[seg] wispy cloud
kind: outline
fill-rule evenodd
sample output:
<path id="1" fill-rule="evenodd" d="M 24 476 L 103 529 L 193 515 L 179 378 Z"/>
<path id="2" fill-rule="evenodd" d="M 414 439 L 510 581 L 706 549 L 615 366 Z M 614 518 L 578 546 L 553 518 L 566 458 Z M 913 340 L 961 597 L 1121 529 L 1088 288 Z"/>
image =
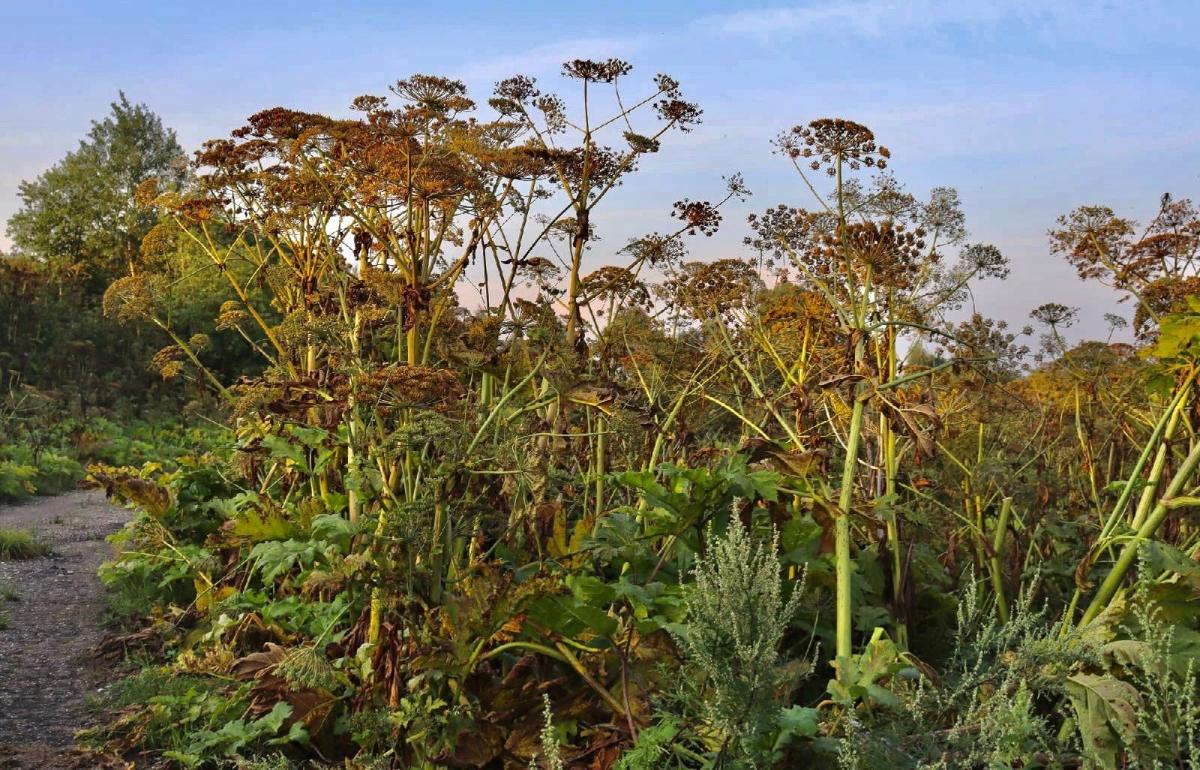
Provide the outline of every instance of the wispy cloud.
<path id="1" fill-rule="evenodd" d="M 709 16 L 699 20 L 698 26 L 724 35 L 746 37 L 766 41 L 819 31 L 835 31 L 871 38 L 878 38 L 953 26 L 984 28 L 1011 21 L 1029 24 L 1050 21 L 1059 22 L 1071 11 L 1060 2 L 1029 0 L 834 0 L 822 2 L 748 10 Z"/>

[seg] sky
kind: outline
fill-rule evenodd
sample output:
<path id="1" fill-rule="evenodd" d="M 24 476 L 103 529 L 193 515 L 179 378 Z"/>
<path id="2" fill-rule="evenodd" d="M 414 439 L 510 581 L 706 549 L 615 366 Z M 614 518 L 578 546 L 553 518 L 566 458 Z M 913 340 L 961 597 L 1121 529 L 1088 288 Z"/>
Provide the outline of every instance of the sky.
<path id="1" fill-rule="evenodd" d="M 669 228 L 672 202 L 721 196 L 723 175 L 741 171 L 754 196 L 728 212 L 718 236 L 691 240 L 694 258 L 740 256 L 747 214 L 781 203 L 812 205 L 803 184 L 770 145 L 779 132 L 817 117 L 842 117 L 868 125 L 892 153 L 891 169 L 909 191 L 921 197 L 933 186 L 953 186 L 960 193 L 972 242 L 994 243 L 1012 260 L 1012 275 L 1005 281 L 980 284 L 973 293 L 975 310 L 1023 327 L 1032 308 L 1049 300 L 1080 307 L 1080 322 L 1070 336 L 1106 337 L 1105 312 L 1133 312 L 1106 288 L 1080 282 L 1071 268 L 1048 252 L 1046 234 L 1057 216 L 1083 204 L 1101 203 L 1144 223 L 1163 192 L 1200 198 L 1200 3 L 1192 1 L 930 0 L 826 0 L 731 3 L 705 0 L 444 2 L 207 0 L 200 3 L 36 0 L 0 0 L 0 221 L 19 207 L 18 183 L 35 177 L 73 148 L 121 90 L 159 114 L 189 152 L 205 139 L 223 136 L 259 109 L 277 105 L 343 116 L 355 95 L 386 92 L 388 84 L 416 72 L 461 78 L 481 104 L 496 80 L 521 72 L 567 90 L 557 73 L 565 59 L 620 57 L 636 66 L 628 82 L 649 85 L 654 73 L 669 72 L 705 111 L 703 124 L 690 134 L 673 137 L 606 205 L 592 257 L 599 264 L 631 235 Z M 0 233 L 0 251 L 11 245 Z"/>

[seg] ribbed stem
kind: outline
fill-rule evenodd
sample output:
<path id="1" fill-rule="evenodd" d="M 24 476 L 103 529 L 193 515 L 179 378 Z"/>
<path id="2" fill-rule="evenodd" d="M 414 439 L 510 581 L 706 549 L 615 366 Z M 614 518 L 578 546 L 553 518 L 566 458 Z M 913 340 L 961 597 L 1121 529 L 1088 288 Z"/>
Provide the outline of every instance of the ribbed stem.
<path id="1" fill-rule="evenodd" d="M 851 540 L 850 519 L 852 496 L 863 421 L 864 399 L 855 397 L 847 442 L 847 454 L 843 470 L 839 503 L 839 514 L 835 523 L 836 603 L 836 657 L 839 664 L 839 675 L 845 676 L 848 671 L 848 662 L 852 652 L 852 578 L 850 544 Z"/>
<path id="2" fill-rule="evenodd" d="M 1179 494 L 1191 477 L 1200 461 L 1200 441 L 1192 449 L 1175 474 L 1164 493 L 1163 497 L 1131 538 L 1127 541 L 1118 558 L 1082 617 L 1079 626 L 1085 626 L 1107 607 L 1136 558 L 1140 545 L 1154 536 L 1170 510 L 1167 501 Z"/>
<path id="3" fill-rule="evenodd" d="M 1012 506 L 1012 497 L 1005 497 L 1002 503 L 1001 509 L 994 533 L 990 558 L 989 562 L 992 582 L 996 600 L 998 613 L 1001 621 L 1007 623 L 1009 619 L 1009 610 L 1004 589 L 1001 567 L 1001 558 L 1005 541 L 1005 537 Z"/>

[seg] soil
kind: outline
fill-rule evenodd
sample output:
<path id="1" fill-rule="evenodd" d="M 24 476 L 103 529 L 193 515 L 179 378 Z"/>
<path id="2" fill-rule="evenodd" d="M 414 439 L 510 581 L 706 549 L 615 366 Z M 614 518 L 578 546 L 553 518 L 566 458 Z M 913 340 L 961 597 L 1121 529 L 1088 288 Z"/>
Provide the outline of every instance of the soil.
<path id="1" fill-rule="evenodd" d="M 100 563 L 112 556 L 112 546 L 103 539 L 121 528 L 130 512 L 108 504 L 101 492 L 74 492 L 0 509 L 0 528 L 28 530 L 53 548 L 51 556 L 24 561 L 0 561 L 0 588 L 15 591 L 17 600 L 0 600 L 9 625 L 0 631 L 0 770 L 81 767 L 79 754 L 70 750 L 75 731 L 87 725 L 89 696 L 96 694 L 109 674 L 90 655 L 104 635 L 105 592 L 96 574 Z"/>

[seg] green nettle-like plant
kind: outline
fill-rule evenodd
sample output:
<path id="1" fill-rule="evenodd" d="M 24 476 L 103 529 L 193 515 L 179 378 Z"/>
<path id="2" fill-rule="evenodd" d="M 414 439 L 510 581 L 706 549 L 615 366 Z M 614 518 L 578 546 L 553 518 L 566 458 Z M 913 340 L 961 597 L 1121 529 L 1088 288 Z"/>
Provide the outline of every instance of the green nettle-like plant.
<path id="1" fill-rule="evenodd" d="M 734 518 L 723 536 L 717 538 L 710 525 L 708 533 L 709 551 L 697 560 L 694 583 L 687 597 L 688 623 L 679 640 L 689 661 L 706 676 L 706 714 L 720 737 L 721 753 L 756 764 L 764 753 L 763 734 L 774 726 L 780 706 L 779 689 L 791 683 L 778 655 L 781 643 L 803 593 L 803 575 L 793 587 L 791 594 L 785 601 L 781 567 L 777 554 L 779 542 L 777 533 L 769 541 L 755 542 L 747 529 Z"/>
<path id="2" fill-rule="evenodd" d="M 1165 611 L 1152 600 L 1150 583 L 1141 581 L 1134 591 L 1130 609 L 1131 627 L 1127 629 L 1128 639 L 1113 642 L 1106 650 L 1113 660 L 1128 671 L 1127 682 L 1136 695 L 1134 720 L 1138 731 L 1134 744 L 1138 766 L 1154 770 L 1189 766 L 1200 758 L 1200 667 L 1194 654 L 1195 632 L 1175 626 L 1165 618 Z M 1140 566 L 1144 569 L 1153 567 L 1144 561 Z"/>
<path id="3" fill-rule="evenodd" d="M 543 708 L 544 722 L 539 738 L 541 749 L 540 756 L 536 756 L 530 760 L 529 770 L 564 770 L 564 764 L 559 750 L 558 741 L 553 722 L 553 712 L 548 694 L 543 696 L 544 710 Z"/>
<path id="4" fill-rule="evenodd" d="M 936 683 L 919 676 L 894 680 L 892 702 L 883 709 L 859 714 L 849 719 L 837 750 L 838 767 L 850 770 L 883 766 L 905 768 L 1015 767 L 1027 761 L 1041 767 L 1061 767 L 1060 760 L 1071 755 L 1074 733 L 1068 730 L 1060 741 L 1061 721 L 1043 714 L 1036 704 L 1040 699 L 1061 699 L 1070 673 L 1079 664 L 1100 661 L 1099 650 L 1085 638 L 1075 635 L 1063 640 L 1057 632 L 1062 623 L 1049 622 L 1047 610 L 1034 608 L 1032 590 L 1015 600 L 1008 620 L 1000 620 L 994 603 L 978 589 L 982 582 L 970 578 L 958 603 L 953 652 L 942 665 Z"/>

